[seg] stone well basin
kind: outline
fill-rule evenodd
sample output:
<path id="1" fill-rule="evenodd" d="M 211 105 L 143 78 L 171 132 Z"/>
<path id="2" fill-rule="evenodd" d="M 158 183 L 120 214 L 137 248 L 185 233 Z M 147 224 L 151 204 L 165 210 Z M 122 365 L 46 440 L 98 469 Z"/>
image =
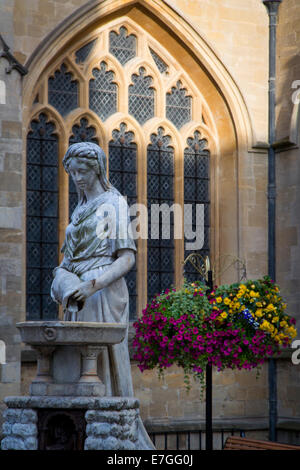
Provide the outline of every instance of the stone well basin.
<path id="1" fill-rule="evenodd" d="M 79 346 L 89 344 L 89 345 L 102 346 L 120 343 L 125 337 L 127 326 L 126 324 L 91 322 L 52 321 L 28 321 L 15 324 L 20 332 L 22 341 L 33 346 L 43 346 L 47 345 L 60 346 L 68 345 Z"/>

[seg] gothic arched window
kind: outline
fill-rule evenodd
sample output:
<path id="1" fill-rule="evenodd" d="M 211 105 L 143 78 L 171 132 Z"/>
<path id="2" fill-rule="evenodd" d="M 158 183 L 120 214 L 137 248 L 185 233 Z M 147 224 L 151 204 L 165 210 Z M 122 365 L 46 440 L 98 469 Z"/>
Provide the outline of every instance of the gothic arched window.
<path id="1" fill-rule="evenodd" d="M 185 124 L 191 121 L 191 96 L 186 96 L 187 90 L 183 88 L 181 83 L 179 80 L 176 85 L 177 86 L 172 87 L 171 92 L 167 93 L 166 98 L 166 115 L 169 120 L 179 129 Z"/>
<path id="2" fill-rule="evenodd" d="M 212 143 L 216 148 L 209 111 L 201 93 L 175 57 L 130 18 L 123 20 L 111 19 L 109 25 L 102 25 L 69 43 L 52 69 L 47 66 L 35 87 L 32 99 L 33 106 L 29 126 L 27 149 L 27 310 L 29 319 L 56 318 L 58 308 L 49 297 L 51 270 L 63 259 L 60 250 L 69 220 L 79 198 L 72 180 L 64 171 L 61 162 L 69 144 L 86 141 L 98 143 L 108 156 L 108 175 L 111 182 L 127 199 L 128 204 L 142 204 L 149 217 L 141 233 L 149 233 L 148 239 L 141 238 L 136 240 L 137 247 L 136 266 L 126 277 L 130 296 L 130 318 L 134 319 L 154 295 L 174 285 L 179 286 L 185 275 L 190 281 L 198 276 L 188 263 L 183 271 L 183 261 L 191 251 L 186 245 L 187 237 L 174 237 L 177 226 L 174 222 L 173 204 L 183 208 L 184 203 L 191 206 L 190 232 L 194 232 L 196 224 L 196 206 L 203 204 L 204 239 L 200 249 L 194 250 L 203 255 L 209 254 L 210 198 L 210 148 Z"/>
<path id="3" fill-rule="evenodd" d="M 128 35 L 127 29 L 122 26 L 119 30 L 119 35 L 116 31 L 111 31 L 109 35 L 109 50 L 111 54 L 117 58 L 122 65 L 125 65 L 128 61 L 136 56 L 136 36 L 132 34 Z"/>
<path id="4" fill-rule="evenodd" d="M 133 74 L 132 79 L 133 85 L 129 85 L 129 113 L 142 125 L 148 120 L 154 117 L 155 95 L 155 91 L 152 85 L 153 78 L 146 75 L 146 71 L 144 67 L 140 67 L 138 74 Z"/>
<path id="5" fill-rule="evenodd" d="M 90 80 L 89 87 L 89 105 L 91 110 L 92 110 L 104 121 L 111 115 L 117 111 L 117 86 L 114 82 L 114 74 L 111 70 L 107 70 L 107 66 L 106 62 L 102 61 L 100 65 L 100 69 L 94 68 L 92 72 L 94 78 Z"/>
<path id="6" fill-rule="evenodd" d="M 137 147 L 134 141 L 134 133 L 126 131 L 127 127 L 125 123 L 121 123 L 119 128 L 112 131 L 112 139 L 109 143 L 109 178 L 111 183 L 119 190 L 121 194 L 127 198 L 127 202 L 130 207 L 137 202 L 137 171 L 136 167 L 137 151 Z M 136 313 L 136 301 L 137 297 L 136 284 L 136 265 L 126 276 L 126 280 L 130 298 L 130 318 L 133 319 Z"/>
<path id="7" fill-rule="evenodd" d="M 148 254 L 147 258 L 148 270 L 148 299 L 150 300 L 153 296 L 170 287 L 174 281 L 174 243 L 172 237 L 172 233 L 174 223 L 170 216 L 170 234 L 168 238 L 164 238 L 164 225 L 169 223 L 169 220 L 165 220 L 162 212 L 155 212 L 154 208 L 164 204 L 171 208 L 174 201 L 174 150 L 171 144 L 170 136 L 164 134 L 164 130 L 161 126 L 156 133 L 151 135 L 151 144 L 148 145 L 147 152 L 147 160 L 148 220 L 149 225 L 148 236 Z"/>
<path id="8" fill-rule="evenodd" d="M 191 223 L 190 229 L 192 233 L 196 233 L 196 223 L 203 224 L 204 230 L 204 240 L 201 240 L 201 248 L 194 250 L 194 252 L 199 254 L 203 257 L 209 255 L 209 222 L 210 218 L 209 213 L 210 209 L 209 192 L 210 158 L 210 154 L 207 148 L 208 143 L 206 139 L 201 139 L 201 135 L 199 131 L 195 131 L 193 137 L 188 138 L 186 142 L 187 146 L 184 151 L 184 201 L 186 210 L 190 210 L 189 219 Z M 190 262 L 185 265 L 185 277 L 190 281 L 199 278 L 199 274 Z M 202 204 L 204 210 L 199 212 L 199 216 L 200 220 L 196 221 L 196 204 Z M 189 251 L 185 251 L 186 258 L 189 254 Z"/>
<path id="9" fill-rule="evenodd" d="M 60 68 L 60 70 L 55 71 L 54 76 L 49 78 L 48 85 L 48 100 L 49 104 L 56 108 L 62 116 L 66 116 L 69 112 L 78 107 L 79 104 L 78 99 L 78 82 L 72 78 L 72 74 L 68 72 L 65 64 L 63 63 Z"/>
<path id="10" fill-rule="evenodd" d="M 50 288 L 52 280 L 52 270 L 58 265 L 58 140 L 54 124 L 48 121 L 47 115 L 41 114 L 32 121 L 30 130 L 27 137 L 27 199 L 26 203 L 27 217 L 26 226 L 27 248 L 27 282 L 26 286 L 27 292 L 27 303 L 26 310 L 28 320 L 46 320 L 55 319 L 57 315 L 57 305 L 50 299 Z"/>

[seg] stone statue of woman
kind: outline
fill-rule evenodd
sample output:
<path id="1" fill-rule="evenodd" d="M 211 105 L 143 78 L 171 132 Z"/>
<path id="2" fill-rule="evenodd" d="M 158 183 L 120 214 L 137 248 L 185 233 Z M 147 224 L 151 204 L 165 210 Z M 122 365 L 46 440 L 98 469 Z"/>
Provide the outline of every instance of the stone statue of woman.
<path id="1" fill-rule="evenodd" d="M 83 142 L 71 145 L 64 156 L 63 163 L 65 170 L 72 177 L 78 192 L 78 203 L 71 217 L 71 221 L 66 230 L 65 240 L 61 250 L 64 255 L 63 261 L 54 271 L 54 278 L 51 288 L 52 300 L 62 304 L 64 312 L 64 320 L 90 322 L 129 323 L 129 297 L 124 275 L 134 266 L 136 248 L 135 243 L 130 234 L 127 202 L 109 182 L 106 175 L 106 157 L 102 149 L 94 143 Z M 106 387 L 106 396 L 133 396 L 133 391 L 128 344 L 128 329 L 123 343 L 110 346 L 102 355 L 101 377 Z M 140 419 L 139 443 L 140 449 L 153 449 L 153 445 Z"/>

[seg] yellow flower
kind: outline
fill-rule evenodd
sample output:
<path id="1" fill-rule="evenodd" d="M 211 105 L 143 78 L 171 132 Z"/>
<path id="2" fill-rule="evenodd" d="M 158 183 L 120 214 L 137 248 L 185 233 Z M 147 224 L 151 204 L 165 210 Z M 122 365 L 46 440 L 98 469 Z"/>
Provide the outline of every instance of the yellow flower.
<path id="1" fill-rule="evenodd" d="M 230 300 L 227 296 L 224 300 L 224 304 L 227 305 L 229 305 L 231 301 Z"/>
<path id="2" fill-rule="evenodd" d="M 288 325 L 286 321 L 284 320 L 280 322 L 280 325 L 282 328 L 287 326 Z"/>
<path id="3" fill-rule="evenodd" d="M 262 309 L 257 309 L 256 312 L 255 311 L 257 317 L 262 317 L 263 315 Z"/>
<path id="4" fill-rule="evenodd" d="M 252 297 L 256 297 L 257 295 L 257 293 L 252 290 L 250 292 L 250 296 Z"/>
<path id="5" fill-rule="evenodd" d="M 261 302 L 257 302 L 256 305 L 256 306 L 261 308 L 263 306 Z"/>
<path id="6" fill-rule="evenodd" d="M 221 317 L 224 319 L 228 317 L 226 316 L 228 316 L 226 312 L 222 312 Z"/>
<path id="7" fill-rule="evenodd" d="M 217 297 L 216 300 L 219 304 L 220 303 L 222 302 L 222 297 Z"/>
<path id="8" fill-rule="evenodd" d="M 272 305 L 274 304 L 269 304 L 266 308 L 267 311 L 272 311 L 276 309 L 277 308 Z"/>
<path id="9" fill-rule="evenodd" d="M 273 323 L 274 323 L 278 322 L 279 318 L 280 317 L 277 316 L 273 317 L 272 322 Z"/>

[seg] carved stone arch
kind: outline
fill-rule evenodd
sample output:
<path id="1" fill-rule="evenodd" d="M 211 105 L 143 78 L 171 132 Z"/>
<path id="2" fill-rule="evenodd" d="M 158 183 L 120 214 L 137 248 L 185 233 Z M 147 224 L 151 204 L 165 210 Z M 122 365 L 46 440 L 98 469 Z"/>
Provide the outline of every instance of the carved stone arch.
<path id="1" fill-rule="evenodd" d="M 29 73 L 24 80 L 24 113 L 26 120 L 31 108 L 37 83 L 50 66 L 60 57 L 65 57 L 68 52 L 87 43 L 87 39 L 91 38 L 96 32 L 106 37 L 109 30 L 118 24 L 128 26 L 128 31 L 136 32 L 142 39 L 138 44 L 138 54 L 140 45 L 151 45 L 163 59 L 174 57 L 173 67 L 174 75 L 162 78 L 156 70 L 156 76 L 160 77 L 164 93 L 168 82 L 177 74 L 187 79 L 186 83 L 192 83 L 199 97 L 203 96 L 203 109 L 198 124 L 203 124 L 202 114 L 205 118 L 206 126 L 210 129 L 219 145 L 219 153 L 223 156 L 219 163 L 226 166 L 220 168 L 219 175 L 225 169 L 232 177 L 232 187 L 231 196 L 235 202 L 222 198 L 222 229 L 216 235 L 217 242 L 212 255 L 217 257 L 220 250 L 234 253 L 238 252 L 239 216 L 232 218 L 232 213 L 239 206 L 238 193 L 240 189 L 239 176 L 237 171 L 239 158 L 247 163 L 247 152 L 255 140 L 250 117 L 243 94 L 220 59 L 198 29 L 193 26 L 168 0 L 91 0 L 76 11 L 45 38 L 27 62 Z M 158 125 L 163 125 L 176 139 L 176 165 L 182 166 L 183 138 L 184 128 L 179 131 L 166 119 L 153 118 L 141 126 L 133 119 L 131 124 L 143 134 L 145 152 L 149 135 L 157 129 Z M 105 140 L 104 149 L 106 153 L 111 127 L 118 115 L 125 116 L 127 111 L 125 107 L 105 121 Z M 223 192 L 224 178 L 219 178 L 220 191 Z M 178 194 L 182 196 L 182 180 L 179 181 Z M 214 119 L 213 110 L 217 110 L 218 119 Z M 216 220 L 215 225 L 218 231 L 220 221 Z M 90 55 L 89 60 L 93 61 L 96 56 Z"/>
<path id="2" fill-rule="evenodd" d="M 199 131 L 203 137 L 208 141 L 208 146 L 210 151 L 212 155 L 217 155 L 219 152 L 219 144 L 217 136 L 212 132 L 211 128 L 202 123 L 200 125 L 197 121 L 192 121 L 188 123 L 181 128 L 180 133 L 184 143 L 195 131 Z"/>
<path id="3" fill-rule="evenodd" d="M 32 113 L 28 121 L 26 126 L 27 130 L 27 134 L 30 130 L 30 125 L 33 120 L 38 120 L 40 114 L 45 114 L 48 118 L 48 122 L 53 122 L 55 127 L 54 133 L 58 135 L 60 140 L 64 141 L 66 137 L 65 128 L 64 123 L 62 118 L 55 108 L 50 106 L 46 106 L 41 104 L 37 104 L 34 108 Z"/>
<path id="4" fill-rule="evenodd" d="M 159 127 L 163 127 L 165 130 L 165 134 L 169 134 L 171 136 L 173 144 L 175 148 L 178 155 L 181 155 L 183 150 L 183 144 L 182 139 L 180 134 L 174 125 L 169 121 L 165 119 L 155 118 L 147 122 L 144 126 L 145 136 L 145 141 L 147 146 L 150 141 L 151 134 L 155 133 Z"/>
<path id="5" fill-rule="evenodd" d="M 93 78 L 92 74 L 92 70 L 96 68 L 100 68 L 101 61 L 107 63 L 108 70 L 112 70 L 115 74 L 114 81 L 120 88 L 125 84 L 125 76 L 123 68 L 114 56 L 104 51 L 104 53 L 93 57 L 87 64 L 85 71 L 86 76 L 90 79 Z"/>
<path id="6" fill-rule="evenodd" d="M 128 130 L 132 131 L 135 135 L 135 141 L 139 147 L 137 148 L 142 148 L 144 144 L 144 134 L 141 127 L 133 117 L 126 113 L 117 113 L 110 117 L 107 121 L 107 134 L 108 139 L 114 129 L 119 127 L 122 122 L 123 122 L 128 126 Z"/>
<path id="7" fill-rule="evenodd" d="M 137 10 L 140 15 L 140 6 L 144 9 L 143 14 L 150 13 L 164 23 L 167 28 L 171 28 L 173 32 L 199 60 L 207 71 L 208 75 L 222 91 L 223 98 L 231 111 L 238 138 L 239 145 L 246 141 L 246 146 L 250 146 L 255 143 L 255 139 L 250 117 L 243 95 L 226 68 L 222 63 L 213 49 L 197 28 L 167 0 L 135 0 L 124 0 L 121 5 L 123 14 Z M 46 37 L 29 58 L 26 65 L 29 69 L 29 75 L 25 77 L 24 88 L 30 91 L 38 76 L 49 61 L 49 57 L 55 53 L 77 35 L 82 34 L 82 30 L 101 19 L 109 18 L 109 15 L 116 14 L 120 8 L 120 2 L 116 0 L 92 0 L 77 10 Z M 29 97 L 32 93 L 26 93 L 25 96 Z M 101 10 L 98 9 L 101 2 Z M 31 75 L 31 80 L 27 79 Z"/>
<path id="8" fill-rule="evenodd" d="M 72 119 L 70 119 L 66 128 L 66 134 L 69 139 L 72 134 L 72 130 L 74 125 L 79 125 L 82 118 L 88 120 L 88 126 L 95 128 L 96 133 L 95 136 L 98 140 L 100 146 L 104 146 L 106 138 L 105 131 L 102 126 L 98 116 L 92 111 L 83 110 L 79 109 L 73 114 Z"/>

